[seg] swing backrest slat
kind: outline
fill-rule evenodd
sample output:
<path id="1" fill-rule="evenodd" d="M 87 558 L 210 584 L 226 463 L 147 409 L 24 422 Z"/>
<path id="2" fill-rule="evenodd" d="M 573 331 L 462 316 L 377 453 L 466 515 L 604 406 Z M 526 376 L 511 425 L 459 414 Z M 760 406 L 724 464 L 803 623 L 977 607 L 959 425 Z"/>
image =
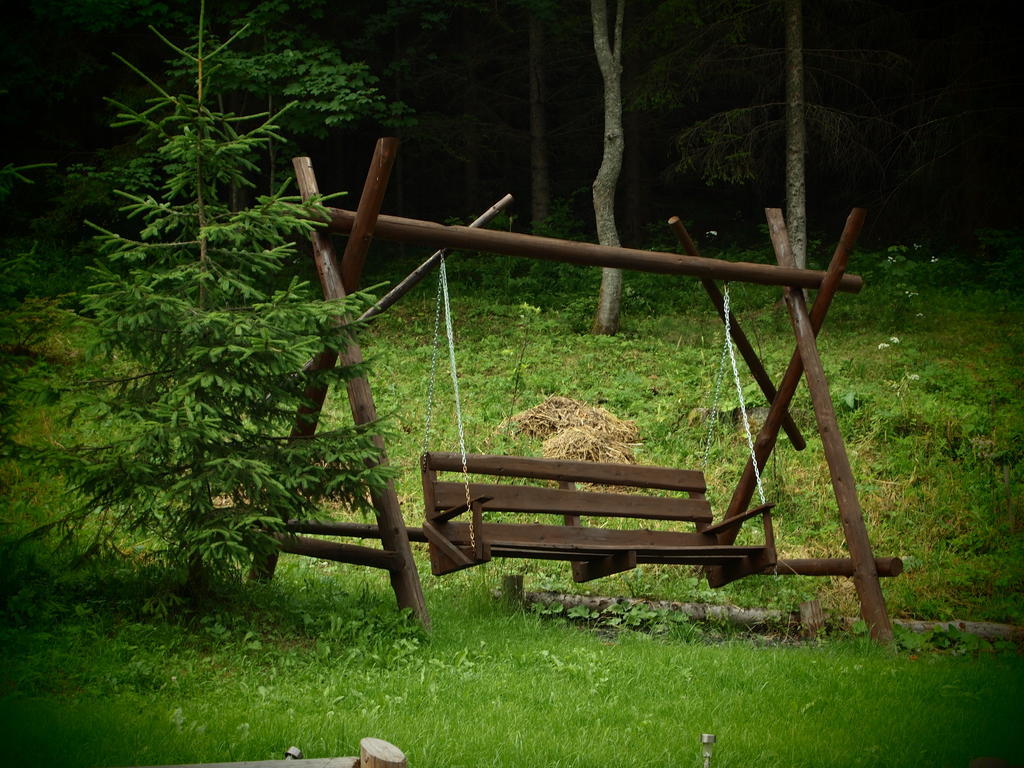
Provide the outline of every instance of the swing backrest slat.
<path id="1" fill-rule="evenodd" d="M 468 473 L 535 479 L 544 479 L 565 482 L 581 482 L 613 486 L 626 486 L 704 494 L 707 489 L 703 473 L 699 471 L 637 465 L 494 455 L 471 454 L 466 457 Z M 462 457 L 459 453 L 427 452 L 423 458 L 425 469 L 440 471 L 463 471 Z"/>

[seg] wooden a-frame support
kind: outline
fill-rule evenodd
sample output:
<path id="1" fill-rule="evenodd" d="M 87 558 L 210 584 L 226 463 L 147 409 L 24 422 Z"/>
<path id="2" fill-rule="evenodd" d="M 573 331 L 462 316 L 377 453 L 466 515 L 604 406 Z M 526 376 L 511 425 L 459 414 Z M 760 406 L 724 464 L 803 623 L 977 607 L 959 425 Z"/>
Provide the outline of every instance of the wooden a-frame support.
<path id="1" fill-rule="evenodd" d="M 290 536 L 282 537 L 282 551 L 387 569 L 399 607 L 410 609 L 425 626 L 429 626 L 429 617 L 394 482 L 389 479 L 384 489 L 370 493 L 383 550 L 347 544 L 338 544 Z M 355 222 L 339 266 L 330 236 L 321 229 L 312 234 L 313 257 L 326 300 L 342 298 L 358 289 L 366 256 L 397 152 L 397 138 L 383 138 L 378 141 L 358 206 Z M 345 384 L 354 422 L 359 426 L 377 421 L 377 412 L 368 379 L 358 376 Z M 306 397 L 314 407 L 300 409 L 291 436 L 311 436 L 315 431 L 327 392 L 323 387 L 306 391 Z M 292 160 L 302 198 L 307 200 L 319 192 L 311 161 L 305 156 Z M 340 356 L 344 365 L 358 366 L 363 360 L 360 346 L 354 340 Z M 334 350 L 326 350 L 313 359 L 312 368 L 322 370 L 334 367 L 339 356 Z M 255 565 L 253 574 L 263 578 L 272 577 L 276 564 L 276 557 Z M 380 452 L 378 463 L 387 463 L 384 439 L 378 435 L 373 438 Z"/>
<path id="2" fill-rule="evenodd" d="M 397 147 L 396 139 L 379 140 L 357 211 L 330 209 L 328 226 L 313 235 L 314 256 L 326 298 L 340 297 L 357 288 L 371 237 L 443 248 L 455 247 L 595 266 L 611 266 L 698 277 L 724 320 L 724 306 L 715 279 L 783 286 L 798 346 L 778 387 L 774 387 L 755 352 L 731 316 L 738 347 L 771 406 L 755 442 L 754 459 L 762 469 L 774 447 L 780 429 L 785 429 L 793 445 L 800 450 L 806 443 L 787 411 L 802 374 L 806 375 L 850 554 L 850 561 L 779 561 L 780 569 L 790 563 L 792 572 L 853 575 L 865 619 L 874 638 L 889 641 L 893 636 L 878 575 L 896 575 L 901 568 L 897 560 L 873 557 L 849 462 L 836 420 L 815 339 L 836 291 L 859 291 L 862 279 L 845 273 L 846 263 L 864 219 L 864 211 L 856 208 L 848 219 L 829 268 L 824 272 L 798 269 L 793 265 L 781 212 L 770 208 L 767 214 L 779 266 L 729 262 L 701 257 L 678 218 L 669 221 L 687 252 L 685 256 L 567 242 L 550 238 L 442 225 L 378 214 Z M 297 524 L 292 530 L 382 539 L 383 550 L 292 537 L 283 542 L 281 550 L 388 569 L 399 606 L 410 608 L 426 625 L 429 621 L 409 541 L 424 541 L 421 529 L 406 529 L 393 483 L 372 498 L 379 522 L 375 527 L 349 524 Z M 355 423 L 364 424 L 377 419 L 369 383 L 362 377 L 346 385 Z M 743 514 L 754 490 L 754 465 L 749 459 L 722 522 Z M 312 434 L 327 391 L 307 392 L 316 407 L 298 417 L 293 435 Z M 304 200 L 318 192 L 308 157 L 293 161 Z M 349 234 L 340 270 L 327 233 Z M 721 573 L 721 567 L 710 566 L 707 574 L 712 585 L 737 578 L 737 573 Z M 327 350 L 312 362 L 317 367 L 333 367 L 337 355 Z M 352 344 L 342 356 L 351 365 L 362 361 L 358 345 Z M 817 299 L 809 312 L 802 292 L 806 288 L 818 288 Z M 260 575 L 272 575 L 275 559 L 253 568 Z M 377 437 L 381 462 L 386 461 L 383 440 Z"/>

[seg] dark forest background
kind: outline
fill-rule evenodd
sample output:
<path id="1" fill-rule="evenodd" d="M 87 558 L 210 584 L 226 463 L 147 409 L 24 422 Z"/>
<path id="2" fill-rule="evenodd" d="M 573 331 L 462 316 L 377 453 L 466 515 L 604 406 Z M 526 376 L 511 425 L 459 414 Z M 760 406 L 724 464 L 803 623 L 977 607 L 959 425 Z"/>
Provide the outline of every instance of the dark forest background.
<path id="1" fill-rule="evenodd" d="M 287 142 L 263 157 L 260 184 L 266 190 L 290 174 L 289 157 L 311 154 L 323 189 L 358 193 L 376 137 L 397 134 L 403 142 L 384 211 L 438 221 L 470 219 L 508 191 L 518 199 L 513 228 L 594 238 L 589 189 L 602 155 L 602 89 L 593 48 L 589 3 L 542 0 L 405 0 L 329 3 L 322 0 L 217 0 L 206 9 L 212 33 L 223 40 L 248 23 L 214 82 L 219 107 L 242 115 L 299 101 L 280 124 Z M 827 0 L 804 3 L 808 142 L 808 218 L 811 231 L 834 232 L 851 205 L 870 209 L 867 243 L 925 242 L 979 257 L 977 231 L 1020 227 L 1021 27 L 1011 20 L 1011 4 L 988 0 L 901 3 Z M 645 246 L 665 241 L 664 220 L 675 213 L 726 242 L 756 236 L 763 207 L 784 205 L 783 25 L 781 1 L 631 0 L 626 9 L 623 62 L 626 150 L 617 208 L 623 244 Z M 109 126 L 117 110 L 105 98 L 136 105 L 147 96 L 147 84 L 112 54 L 117 53 L 160 82 L 173 83 L 165 47 L 148 27 L 187 47 L 196 27 L 198 3 L 179 0 L 39 0 L 3 5 L 0 33 L 3 72 L 0 125 L 5 140 L 0 165 L 54 164 L 21 172 L 34 183 L 5 190 L 1 216 L 4 253 L 32 252 L 50 291 L 71 287 L 93 255 L 83 219 L 114 227 L 120 217 L 113 188 L 145 189 L 154 159 L 129 131 Z"/>

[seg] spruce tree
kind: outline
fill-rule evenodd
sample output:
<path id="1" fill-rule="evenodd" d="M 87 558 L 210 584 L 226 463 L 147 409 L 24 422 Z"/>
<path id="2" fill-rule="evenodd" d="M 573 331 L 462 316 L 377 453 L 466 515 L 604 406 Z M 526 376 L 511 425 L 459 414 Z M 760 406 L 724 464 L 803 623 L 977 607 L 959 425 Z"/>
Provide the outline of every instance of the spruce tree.
<path id="1" fill-rule="evenodd" d="M 229 189 L 251 185 L 256 159 L 277 138 L 274 115 L 235 116 L 213 110 L 210 88 L 211 65 L 230 42 L 208 52 L 200 14 L 199 32 L 189 49 L 178 48 L 162 37 L 194 76 L 190 93 L 173 94 L 132 66 L 153 90 L 153 97 L 140 109 L 118 103 L 119 124 L 141 130 L 142 139 L 155 145 L 164 176 L 162 186 L 148 196 L 123 193 L 129 220 L 140 223 L 137 237 L 101 230 L 103 262 L 95 268 L 95 282 L 84 302 L 95 323 L 97 341 L 93 351 L 109 369 L 86 413 L 106 441 L 78 449 L 71 473 L 85 504 L 69 520 L 100 535 L 141 535 L 196 595 L 204 591 L 213 573 L 237 573 L 240 566 L 277 548 L 273 534 L 282 531 L 286 519 L 309 519 L 326 499 L 357 508 L 366 505 L 367 490 L 384 485 L 383 469 L 374 464 L 378 453 L 365 429 L 346 427 L 320 431 L 312 438 L 288 437 L 307 388 L 363 373 L 343 366 L 324 372 L 303 372 L 303 362 L 325 349 L 344 350 L 355 329 L 338 318 L 356 315 L 366 296 L 328 302 L 318 299 L 309 284 L 287 275 L 295 256 L 295 241 L 308 237 L 318 211 L 283 192 L 257 198 L 252 207 L 234 212 L 225 202 Z"/>

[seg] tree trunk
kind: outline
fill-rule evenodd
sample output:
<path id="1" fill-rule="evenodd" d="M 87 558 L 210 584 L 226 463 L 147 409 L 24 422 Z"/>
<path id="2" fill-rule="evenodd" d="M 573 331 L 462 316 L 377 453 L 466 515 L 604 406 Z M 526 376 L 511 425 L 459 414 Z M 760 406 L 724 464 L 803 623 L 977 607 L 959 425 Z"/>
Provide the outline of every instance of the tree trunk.
<path id="1" fill-rule="evenodd" d="M 528 63 L 530 118 L 531 182 L 531 223 L 534 230 L 548 217 L 550 206 L 550 189 L 545 105 L 544 70 L 543 56 L 544 44 L 544 31 L 542 23 L 535 14 L 529 16 L 529 36 Z"/>
<path id="2" fill-rule="evenodd" d="M 785 0 L 784 10 L 786 30 L 785 44 L 786 74 L 786 220 L 790 238 L 792 253 L 799 268 L 806 268 L 806 137 L 803 52 L 802 45 L 802 0 Z"/>
<path id="3" fill-rule="evenodd" d="M 624 12 L 624 0 L 617 0 L 614 37 L 609 40 L 607 0 L 591 0 L 594 47 L 603 81 L 604 99 L 604 133 L 602 162 L 592 187 L 594 208 L 598 238 L 601 245 L 616 247 L 620 245 L 615 220 L 615 191 L 621 171 L 624 146 L 622 119 L 621 66 L 622 33 Z M 606 268 L 602 272 L 602 279 L 598 305 L 592 330 L 596 333 L 612 335 L 618 331 L 622 288 L 622 270 Z"/>

